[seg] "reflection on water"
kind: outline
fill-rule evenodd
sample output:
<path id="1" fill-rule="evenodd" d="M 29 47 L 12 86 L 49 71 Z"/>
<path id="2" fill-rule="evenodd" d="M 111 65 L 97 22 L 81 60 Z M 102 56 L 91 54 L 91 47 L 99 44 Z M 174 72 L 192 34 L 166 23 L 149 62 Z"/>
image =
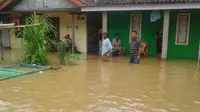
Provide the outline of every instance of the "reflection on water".
<path id="1" fill-rule="evenodd" d="M 142 60 L 140 65 L 132 65 L 128 63 L 128 58 L 115 58 L 108 62 L 104 63 L 97 59 L 81 60 L 78 66 L 62 66 L 62 69 L 55 71 L 48 71 L 43 73 L 20 77 L 13 79 L 0 82 L 0 111 L 11 112 L 199 112 L 200 108 L 200 79 L 196 61 L 186 60 L 176 60 L 162 61 L 152 58 Z M 57 61 L 54 55 L 51 55 L 52 60 L 56 62 Z"/>

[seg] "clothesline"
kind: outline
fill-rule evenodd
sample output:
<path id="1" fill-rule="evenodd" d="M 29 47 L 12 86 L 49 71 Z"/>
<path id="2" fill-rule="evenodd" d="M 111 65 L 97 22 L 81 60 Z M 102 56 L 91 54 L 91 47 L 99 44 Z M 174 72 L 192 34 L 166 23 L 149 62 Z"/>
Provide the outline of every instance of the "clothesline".
<path id="1" fill-rule="evenodd" d="M 2 35 L 1 30 L 6 29 L 18 28 L 25 27 L 36 26 L 41 25 L 39 23 L 37 24 L 23 25 L 14 26 L 15 24 L 16 23 L 11 23 L 9 24 L 0 24 L 0 38 L 1 50 L 2 60 L 4 60 L 4 55 L 3 46 Z"/>

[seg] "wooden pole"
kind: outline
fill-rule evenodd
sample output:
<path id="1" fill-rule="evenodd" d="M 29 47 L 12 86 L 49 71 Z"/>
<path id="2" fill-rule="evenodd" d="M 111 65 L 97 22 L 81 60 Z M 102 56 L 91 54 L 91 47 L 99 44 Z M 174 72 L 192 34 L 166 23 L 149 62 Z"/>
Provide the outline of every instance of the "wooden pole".
<path id="1" fill-rule="evenodd" d="M 75 45 L 73 44 L 75 44 L 74 40 L 75 42 L 75 18 L 73 13 L 72 15 L 72 54 L 76 53 L 75 52 L 74 49 Z"/>
<path id="2" fill-rule="evenodd" d="M 24 25 L 12 26 L 0 26 L 0 29 L 10 29 L 15 28 L 28 27 L 35 26 L 39 26 L 41 24 L 31 24 L 29 25 Z"/>
<path id="3" fill-rule="evenodd" d="M 0 36 L 1 46 L 1 50 L 2 60 L 4 60 L 4 57 L 3 54 L 4 56 L 3 52 L 3 48 L 2 35 L 2 30 L 0 30 Z"/>

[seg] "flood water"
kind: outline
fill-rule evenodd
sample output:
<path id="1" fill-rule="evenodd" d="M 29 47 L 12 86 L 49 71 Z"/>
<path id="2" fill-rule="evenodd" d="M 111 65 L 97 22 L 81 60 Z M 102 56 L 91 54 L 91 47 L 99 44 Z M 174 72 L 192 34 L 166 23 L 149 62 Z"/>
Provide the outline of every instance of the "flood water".
<path id="1" fill-rule="evenodd" d="M 200 112 L 200 72 L 197 67 L 197 62 L 193 60 L 174 60 L 164 61 L 154 58 L 141 59 L 141 65 L 132 65 L 128 63 L 128 58 L 114 58 L 107 62 L 102 62 L 98 59 L 81 60 L 78 65 L 72 66 L 62 66 L 62 68 L 56 71 L 54 70 L 45 72 L 41 74 L 36 74 L 19 77 L 13 79 L 2 81 L 0 83 L 0 112 L 74 112 Z M 56 60 L 54 57 L 52 60 Z"/>

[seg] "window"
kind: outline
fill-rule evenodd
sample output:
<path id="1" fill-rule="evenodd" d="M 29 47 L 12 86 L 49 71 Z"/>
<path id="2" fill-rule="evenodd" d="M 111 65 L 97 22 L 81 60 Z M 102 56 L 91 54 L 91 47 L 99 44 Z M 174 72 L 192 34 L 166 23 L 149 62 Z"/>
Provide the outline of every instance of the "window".
<path id="1" fill-rule="evenodd" d="M 21 23 L 20 18 L 22 17 L 12 17 L 11 20 L 12 23 L 15 23 L 16 26 L 21 24 L 20 21 Z M 17 38 L 21 38 L 20 32 L 21 30 L 21 28 L 16 28 L 15 31 L 15 37 Z"/>
<path id="2" fill-rule="evenodd" d="M 188 45 L 189 36 L 190 24 L 190 14 L 186 13 L 181 13 L 177 15 L 177 23 L 176 38 L 176 44 L 179 45 Z"/>
<path id="3" fill-rule="evenodd" d="M 29 18 L 29 15 L 10 15 L 10 17 L 11 21 L 10 19 L 11 23 L 15 23 L 15 26 L 21 25 L 25 24 L 25 21 L 28 16 Z M 21 32 L 22 28 L 15 28 L 15 37 L 18 38 L 22 38 L 22 36 L 20 32 Z"/>
<path id="4" fill-rule="evenodd" d="M 130 26 L 130 39 L 131 37 L 131 32 L 135 30 L 136 32 L 137 30 L 137 37 L 140 38 L 141 38 L 141 22 L 142 18 L 141 14 L 133 14 L 131 15 Z"/>

